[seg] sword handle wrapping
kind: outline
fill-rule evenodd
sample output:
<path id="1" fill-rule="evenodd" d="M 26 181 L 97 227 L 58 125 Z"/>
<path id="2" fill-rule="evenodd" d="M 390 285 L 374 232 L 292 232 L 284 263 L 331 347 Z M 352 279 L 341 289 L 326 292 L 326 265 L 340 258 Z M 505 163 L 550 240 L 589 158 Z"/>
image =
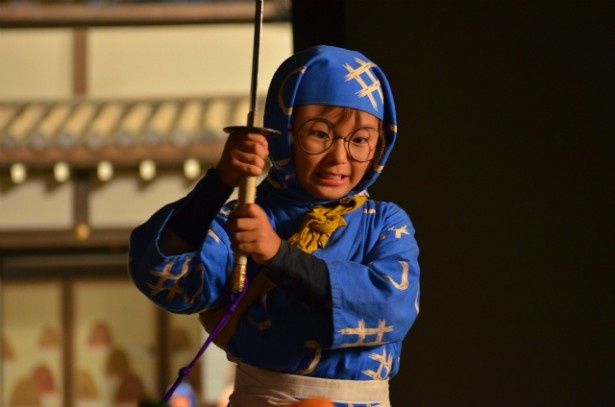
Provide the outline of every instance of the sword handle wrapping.
<path id="1" fill-rule="evenodd" d="M 233 293 L 239 293 L 243 291 L 245 285 L 247 265 L 247 256 L 235 252 L 234 259 L 235 259 L 231 279 L 231 289 Z M 253 176 L 243 178 L 239 186 L 238 197 L 238 206 L 255 202 L 256 194 L 257 177 Z M 272 129 L 244 126 L 232 126 L 224 128 L 224 131 L 228 133 L 243 132 L 249 132 L 258 133 L 267 136 L 273 136 L 280 135 L 279 131 Z"/>
<path id="2" fill-rule="evenodd" d="M 233 293 L 238 293 L 242 292 L 245 284 L 247 265 L 247 256 L 235 252 L 234 256 L 235 260 L 233 270 L 231 287 Z M 239 187 L 239 198 L 238 196 L 239 205 L 247 204 L 255 202 L 256 188 L 256 184 L 257 178 L 254 176 L 248 176 L 243 179 Z"/>

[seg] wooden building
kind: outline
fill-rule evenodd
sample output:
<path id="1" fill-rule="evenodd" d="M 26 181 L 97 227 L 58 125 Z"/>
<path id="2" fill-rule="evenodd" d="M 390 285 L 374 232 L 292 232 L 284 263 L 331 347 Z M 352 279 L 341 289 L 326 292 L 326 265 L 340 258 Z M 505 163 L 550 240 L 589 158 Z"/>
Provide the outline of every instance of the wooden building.
<path id="1" fill-rule="evenodd" d="M 215 164 L 225 141 L 224 126 L 244 123 L 247 115 L 253 23 L 253 3 L 240 1 L 191 4 L 121 5 L 0 5 L 0 405 L 81 406 L 136 405 L 137 399 L 158 397 L 173 379 L 176 371 L 190 360 L 204 338 L 196 317 L 172 316 L 157 309 L 132 286 L 126 271 L 129 232 L 159 207 L 184 195 L 207 168 Z M 263 97 L 274 68 L 291 53 L 292 43 L 287 2 L 266 2 L 257 116 L 261 117 Z M 229 363 L 221 352 L 211 351 L 190 380 L 204 405 L 213 405 L 228 380 Z"/>

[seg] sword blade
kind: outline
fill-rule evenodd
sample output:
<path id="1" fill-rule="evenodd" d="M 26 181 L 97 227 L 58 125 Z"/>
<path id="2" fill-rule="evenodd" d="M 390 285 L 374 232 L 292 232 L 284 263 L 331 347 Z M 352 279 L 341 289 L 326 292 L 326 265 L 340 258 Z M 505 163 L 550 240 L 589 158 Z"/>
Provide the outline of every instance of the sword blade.
<path id="1" fill-rule="evenodd" d="M 249 101 L 249 111 L 247 121 L 247 127 L 254 127 L 254 119 L 256 106 L 256 102 L 258 82 L 260 47 L 260 41 L 263 22 L 263 0 L 256 0 L 255 10 L 254 25 L 253 47 L 252 54 L 252 64 L 251 81 Z"/>

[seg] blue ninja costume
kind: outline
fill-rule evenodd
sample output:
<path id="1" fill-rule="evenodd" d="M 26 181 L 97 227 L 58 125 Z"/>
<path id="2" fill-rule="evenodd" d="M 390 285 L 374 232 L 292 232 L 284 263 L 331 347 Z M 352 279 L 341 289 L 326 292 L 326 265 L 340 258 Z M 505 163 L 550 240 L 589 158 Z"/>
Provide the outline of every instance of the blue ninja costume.
<path id="1" fill-rule="evenodd" d="M 320 244 L 312 254 L 326 262 L 331 290 L 331 307 L 312 308 L 282 288 L 275 286 L 245 308 L 225 348 L 230 359 L 272 371 L 332 379 L 381 380 L 394 377 L 398 371 L 402 341 L 419 313 L 419 277 L 418 250 L 411 221 L 405 212 L 394 203 L 371 200 L 366 190 L 378 179 L 394 146 L 397 135 L 395 107 L 389 83 L 380 68 L 360 53 L 331 46 L 318 46 L 301 52 L 287 59 L 275 73 L 268 92 L 263 126 L 282 131 L 282 136 L 268 139 L 272 166 L 267 177 L 257 188 L 257 202 L 265 211 L 273 228 L 281 238 L 286 240 L 299 233 L 306 215 L 318 207 L 335 207 L 341 201 L 322 201 L 311 197 L 296 179 L 292 156 L 291 120 L 293 108 L 300 105 L 315 104 L 352 108 L 368 112 L 383 121 L 385 148 L 372 164 L 362 181 L 345 198 L 366 197 L 359 207 L 343 215 L 344 224 L 336 228 L 324 244 Z M 193 252 L 169 256 L 162 253 L 158 245 L 159 238 L 177 203 L 172 203 L 162 208 L 132 233 L 130 251 L 130 273 L 137 287 L 155 303 L 171 312 L 187 314 L 222 308 L 228 305 L 228 281 L 233 265 L 233 251 L 225 223 L 231 210 L 228 205 L 223 207 L 210 225 L 202 225 L 202 244 Z M 248 265 L 248 279 L 253 280 L 261 266 L 250 261 Z"/>

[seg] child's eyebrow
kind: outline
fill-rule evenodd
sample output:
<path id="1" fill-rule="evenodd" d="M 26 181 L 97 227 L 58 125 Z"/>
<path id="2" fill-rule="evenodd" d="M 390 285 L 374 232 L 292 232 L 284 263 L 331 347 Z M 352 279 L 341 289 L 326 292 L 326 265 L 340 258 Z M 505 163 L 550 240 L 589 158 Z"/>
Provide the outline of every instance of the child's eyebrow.
<path id="1" fill-rule="evenodd" d="M 299 126 L 304 125 L 302 124 L 306 123 L 311 120 L 318 120 L 322 121 L 326 123 L 330 126 L 335 129 L 336 125 L 336 123 L 334 123 L 328 119 L 322 116 L 317 115 L 315 116 L 309 117 L 306 119 L 301 123 L 299 123 Z M 379 131 L 380 124 L 380 120 L 377 127 L 366 125 L 361 125 L 362 120 L 358 119 L 360 120 L 356 120 L 359 122 L 359 126 L 354 127 L 353 131 L 355 131 L 359 129 L 369 129 L 377 131 Z M 292 122 L 295 123 L 295 117 Z"/>

